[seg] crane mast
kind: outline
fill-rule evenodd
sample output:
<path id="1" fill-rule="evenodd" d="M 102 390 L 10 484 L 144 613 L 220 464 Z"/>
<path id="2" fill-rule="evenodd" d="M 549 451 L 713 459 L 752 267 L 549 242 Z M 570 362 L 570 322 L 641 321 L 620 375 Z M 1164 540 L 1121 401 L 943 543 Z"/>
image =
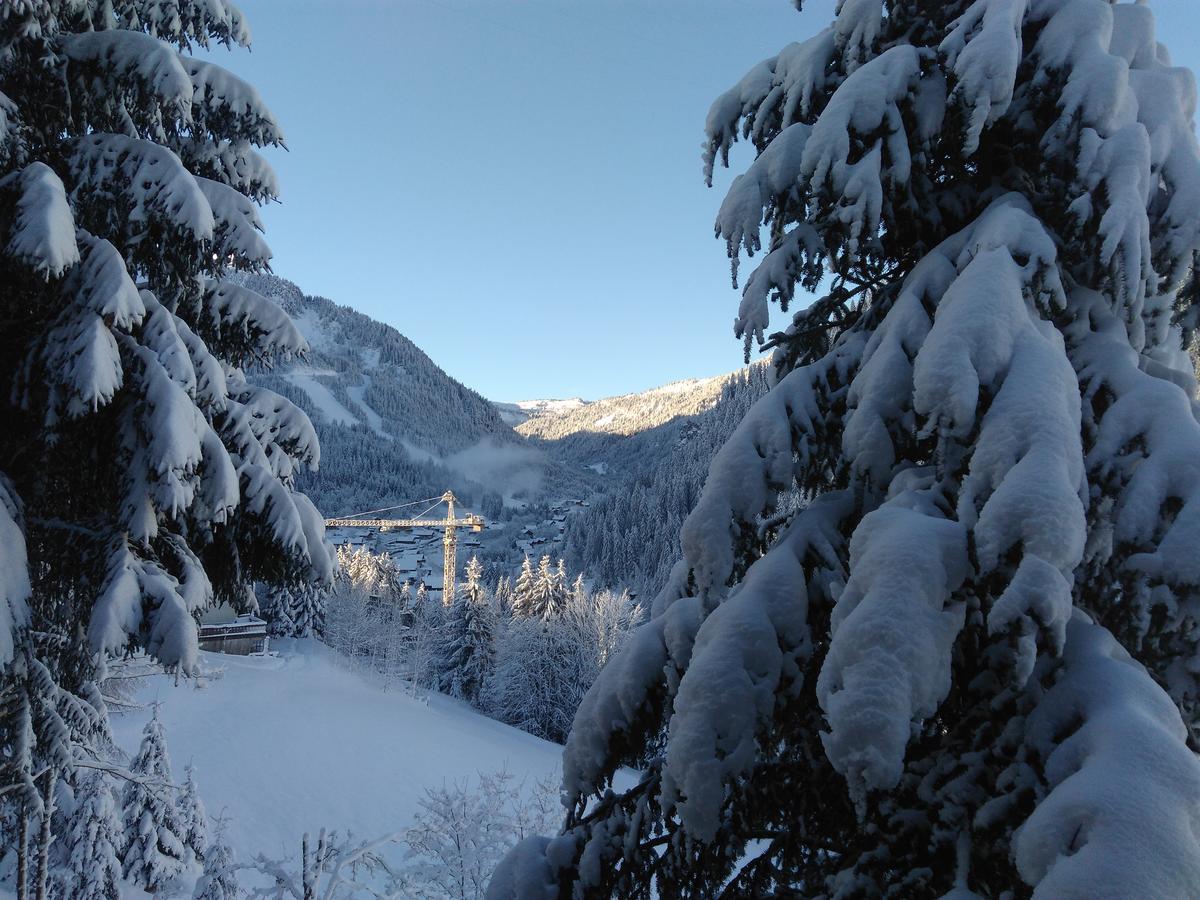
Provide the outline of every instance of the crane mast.
<path id="1" fill-rule="evenodd" d="M 443 586 L 442 601 L 444 606 L 450 606 L 454 601 L 456 590 L 456 549 L 457 543 L 455 519 L 455 497 L 451 491 L 446 491 L 442 499 L 447 505 L 447 515 L 443 543 L 444 550 L 443 569 Z"/>
<path id="2" fill-rule="evenodd" d="M 447 505 L 447 515 L 445 519 L 370 519 L 354 517 L 325 519 L 326 528 L 360 527 L 387 530 L 440 526 L 444 528 L 443 547 L 444 551 L 442 601 L 446 607 L 453 603 L 456 590 L 456 570 L 457 528 L 465 527 L 477 532 L 482 530 L 486 523 L 482 516 L 470 515 L 458 519 L 455 514 L 456 497 L 449 489 L 439 499 Z"/>

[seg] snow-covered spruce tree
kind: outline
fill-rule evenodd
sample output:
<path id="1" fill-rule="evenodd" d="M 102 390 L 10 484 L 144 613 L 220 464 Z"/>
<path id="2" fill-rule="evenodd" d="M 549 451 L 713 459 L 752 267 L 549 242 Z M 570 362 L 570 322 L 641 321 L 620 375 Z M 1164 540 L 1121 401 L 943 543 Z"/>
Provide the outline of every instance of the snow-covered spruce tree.
<path id="1" fill-rule="evenodd" d="M 550 556 L 543 555 L 535 572 L 527 556 L 524 561 L 516 583 L 513 607 L 514 615 L 526 617 L 549 617 L 561 614 L 569 594 L 565 565 L 560 561 L 556 569 Z"/>
<path id="2" fill-rule="evenodd" d="M 122 796 L 122 819 L 124 830 L 124 845 L 121 856 L 124 876 L 152 893 L 182 873 L 186 866 L 186 824 L 177 806 L 171 779 L 171 770 L 165 735 L 156 704 L 151 720 L 145 726 L 139 751 L 129 768 L 139 778 L 128 783 Z"/>
<path id="3" fill-rule="evenodd" d="M 387 642 L 400 651 L 404 670 L 412 690 L 437 689 L 439 685 L 439 665 L 441 658 L 443 631 L 447 611 L 440 601 L 431 600 L 425 585 L 420 583 L 411 610 L 411 615 L 403 617 L 410 620 L 402 635 L 398 634 Z"/>
<path id="4" fill-rule="evenodd" d="M 523 559 L 520 571 L 512 589 L 511 611 L 514 617 L 525 617 L 538 614 L 535 610 L 535 593 L 537 589 L 538 579 L 534 572 L 530 558 L 527 554 Z"/>
<path id="5" fill-rule="evenodd" d="M 269 257 L 255 205 L 276 195 L 275 177 L 254 147 L 281 143 L 281 131 L 254 88 L 212 63 L 185 55 L 194 46 L 247 44 L 250 35 L 240 13 L 226 0 L 45 0 L 0 5 L 0 322 L 0 410 L 0 533 L 0 665 L 37 651 L 59 684 L 73 691 L 89 678 L 96 654 L 141 645 L 168 666 L 190 671 L 197 655 L 194 613 L 218 596 L 236 601 L 249 579 L 327 578 L 333 569 L 319 514 L 293 486 L 296 471 L 319 460 L 315 435 L 304 413 L 280 397 L 247 384 L 239 368 L 300 352 L 305 341 L 277 305 L 221 279 L 231 269 L 264 269 Z"/>
<path id="6" fill-rule="evenodd" d="M 501 615 L 507 615 L 513 612 L 514 606 L 514 589 L 511 577 L 505 575 L 498 578 L 494 594 L 498 609 Z"/>
<path id="7" fill-rule="evenodd" d="M 538 736 L 559 742 L 564 739 L 582 698 L 607 660 L 626 642 L 632 626 L 641 620 L 641 609 L 630 602 L 628 596 L 605 591 L 593 595 L 582 589 L 568 598 L 563 607 L 543 617 L 513 615 L 502 622 L 496 644 L 495 665 L 483 691 L 484 707 L 495 717 Z"/>
<path id="8" fill-rule="evenodd" d="M 238 900 L 244 895 L 237 877 L 236 858 L 227 838 L 227 822 L 222 818 L 217 818 L 214 822 L 213 838 L 205 853 L 203 873 L 196 883 L 193 892 L 193 900 Z"/>
<path id="9" fill-rule="evenodd" d="M 319 637 L 322 631 L 325 609 L 326 587 L 312 582 L 307 582 L 296 588 L 292 616 L 295 628 L 294 635 L 301 638 Z"/>
<path id="10" fill-rule="evenodd" d="M 282 585 L 276 589 L 268 591 L 260 604 L 260 613 L 268 623 L 269 634 L 273 637 L 282 637 L 289 638 L 295 636 L 296 626 L 292 618 L 293 610 L 291 592 L 287 587 Z"/>
<path id="11" fill-rule="evenodd" d="M 1151 6 L 1102 0 L 841 0 L 833 26 L 757 65 L 710 109 L 707 168 L 740 136 L 753 142 L 757 159 L 733 182 L 716 223 L 731 253 L 767 251 L 745 283 L 736 327 L 748 342 L 768 334 L 768 303 L 827 282 L 830 290 L 770 338 L 778 378 L 714 458 L 703 494 L 682 530 L 683 557 L 644 625 L 600 676 L 575 718 L 563 761 L 569 820 L 558 838 L 526 840 L 495 873 L 490 896 L 590 896 L 687 896 L 1157 898 L 1193 896 L 1200 881 L 1200 765 L 1195 758 L 1200 578 L 1200 430 L 1193 407 L 1195 381 L 1184 351 L 1200 318 L 1195 267 L 1200 241 L 1200 156 L 1194 131 L 1196 84 L 1155 41 Z M 610 793 L 615 769 L 661 739 L 665 748 L 633 789 Z M 799 488 L 811 502 L 788 515 L 773 515 L 777 497 Z"/>
<path id="12" fill-rule="evenodd" d="M 108 777 L 100 772 L 91 772 L 80 777 L 75 790 L 76 808 L 71 820 L 65 843 L 65 865 L 56 878 L 55 896 L 75 900 L 120 900 L 118 884 L 122 876 L 119 856 L 123 849 L 122 828 L 118 818 L 112 786 Z"/>
<path id="13" fill-rule="evenodd" d="M 182 841 L 195 860 L 203 862 L 209 842 L 208 816 L 196 784 L 194 766 L 189 764 L 186 768 L 186 778 L 178 794 L 177 805 L 182 825 Z"/>
<path id="14" fill-rule="evenodd" d="M 239 12 L 223 0 L 43 0 L 0 5 L 0 346 L 0 691 L 20 701 L 3 704 L 0 737 L 6 747 L 21 745 L 25 720 L 40 728 L 36 710 L 59 701 L 30 693 L 42 684 L 78 694 L 94 676 L 96 655 L 141 646 L 167 665 L 188 672 L 197 657 L 194 612 L 221 596 L 238 604 L 249 579 L 327 578 L 332 568 L 319 514 L 292 486 L 295 472 L 319 459 L 315 435 L 302 411 L 269 392 L 247 384 L 239 368 L 300 352 L 305 342 L 277 305 L 221 279 L 230 270 L 264 268 L 269 255 L 254 206 L 276 195 L 275 176 L 253 147 L 281 143 L 280 131 L 254 88 L 217 66 L 185 55 L 194 46 L 246 44 L 250 36 Z M 39 734 L 30 769 L 53 779 L 70 768 L 71 752 L 59 753 Z M 6 819 L 16 805 L 18 821 L 37 806 L 25 789 L 3 794 Z M 6 770 L 5 788 L 27 776 Z"/>
<path id="15" fill-rule="evenodd" d="M 453 606 L 447 611 L 442 630 L 439 666 L 440 690 L 476 705 L 479 701 L 482 689 L 494 666 L 498 623 L 495 609 L 482 584 L 483 569 L 476 556 L 472 556 L 466 567 L 466 581 Z"/>
<path id="16" fill-rule="evenodd" d="M 586 685 L 576 692 L 571 689 L 580 682 L 576 676 L 578 647 L 561 619 L 514 615 L 503 622 L 497 640 L 496 663 L 484 689 L 485 710 L 494 718 L 539 737 L 560 742 L 565 738 Z"/>
<path id="17" fill-rule="evenodd" d="M 264 610 L 271 624 L 271 633 L 277 636 L 305 638 L 320 635 L 325 615 L 325 603 L 328 589 L 326 585 L 309 581 L 305 582 L 281 584 L 272 590 Z"/>

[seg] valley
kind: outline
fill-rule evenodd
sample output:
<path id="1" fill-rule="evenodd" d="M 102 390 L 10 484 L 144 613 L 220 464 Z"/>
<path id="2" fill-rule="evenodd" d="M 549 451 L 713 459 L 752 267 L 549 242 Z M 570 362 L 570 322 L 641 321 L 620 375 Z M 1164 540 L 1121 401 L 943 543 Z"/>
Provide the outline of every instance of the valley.
<path id="1" fill-rule="evenodd" d="M 403 504 L 452 489 L 467 511 L 485 516 L 487 527 L 460 544 L 459 565 L 476 554 L 493 577 L 514 576 L 525 556 L 562 558 L 594 584 L 643 594 L 657 590 L 677 550 L 676 524 L 688 512 L 723 431 L 766 389 L 762 364 L 723 375 L 681 381 L 640 392 L 595 400 L 575 398 L 492 402 L 456 381 L 396 329 L 329 300 L 305 294 L 299 286 L 274 275 L 242 275 L 239 282 L 277 303 L 292 319 L 309 344 L 308 354 L 250 374 L 252 380 L 291 399 L 308 413 L 320 438 L 322 450 L 319 471 L 301 474 L 299 483 L 323 514 L 332 517 Z M 383 535 L 356 529 L 332 529 L 330 541 L 391 554 L 403 577 L 436 591 L 441 586 L 441 530 L 432 528 Z M 667 518 L 669 527 L 649 529 L 641 519 L 654 508 Z"/>

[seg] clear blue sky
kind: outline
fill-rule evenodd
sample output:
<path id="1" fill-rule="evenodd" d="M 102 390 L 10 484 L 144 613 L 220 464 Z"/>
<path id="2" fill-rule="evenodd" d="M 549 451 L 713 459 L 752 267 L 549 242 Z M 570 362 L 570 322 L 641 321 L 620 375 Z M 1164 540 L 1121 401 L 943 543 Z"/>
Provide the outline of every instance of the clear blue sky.
<path id="1" fill-rule="evenodd" d="M 729 172 L 709 191 L 701 181 L 700 148 L 707 106 L 751 65 L 829 22 L 835 0 L 806 0 L 802 14 L 781 0 L 240 0 L 254 33 L 253 52 L 218 53 L 217 60 L 256 84 L 283 126 L 290 150 L 268 153 L 282 180 L 282 202 L 264 211 L 275 271 L 303 287 L 396 326 L 457 379 L 492 399 L 611 395 L 732 369 L 741 363 L 741 347 L 730 329 L 737 302 L 722 244 L 712 237 L 712 224 Z M 1200 63 L 1200 4 L 1193 0 L 1156 0 L 1159 30 L 1179 65 Z"/>

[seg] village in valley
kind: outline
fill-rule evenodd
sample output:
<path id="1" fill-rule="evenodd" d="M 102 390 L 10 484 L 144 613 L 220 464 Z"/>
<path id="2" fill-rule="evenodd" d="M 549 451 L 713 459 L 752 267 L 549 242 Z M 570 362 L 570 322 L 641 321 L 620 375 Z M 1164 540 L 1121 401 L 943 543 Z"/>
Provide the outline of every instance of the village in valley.
<path id="1" fill-rule="evenodd" d="M 414 593 L 420 586 L 440 597 L 444 577 L 443 568 L 445 528 L 437 519 L 431 518 L 428 525 L 402 528 L 390 527 L 370 528 L 335 526 L 326 531 L 334 546 L 346 546 L 353 549 L 361 548 L 388 555 L 394 561 L 397 573 Z M 548 514 L 543 518 L 518 515 L 511 521 L 485 522 L 480 532 L 467 531 L 456 541 L 461 560 L 479 554 L 493 559 L 507 554 L 520 560 L 523 555 L 534 559 L 547 554 L 557 559 L 562 555 L 564 534 L 568 515 L 574 510 L 586 508 L 590 503 L 587 499 L 548 500 L 536 508 Z"/>

